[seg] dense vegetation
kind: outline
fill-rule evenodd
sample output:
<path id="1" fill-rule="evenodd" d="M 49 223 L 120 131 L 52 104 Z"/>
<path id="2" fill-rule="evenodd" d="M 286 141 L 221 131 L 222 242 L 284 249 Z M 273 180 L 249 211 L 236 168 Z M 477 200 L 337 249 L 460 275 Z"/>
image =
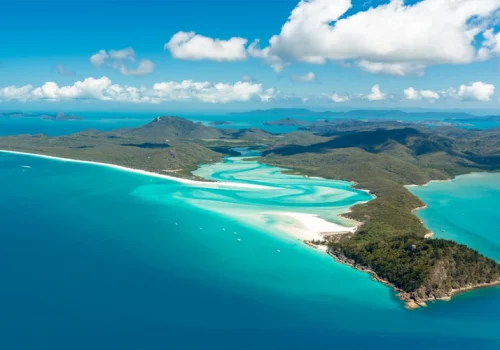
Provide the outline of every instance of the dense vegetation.
<path id="1" fill-rule="evenodd" d="M 444 179 L 473 171 L 500 169 L 500 130 L 480 131 L 467 131 L 419 129 L 405 127 L 355 132 L 346 131 L 351 125 L 339 126 L 336 135 L 329 126 L 324 134 L 330 136 L 329 141 L 306 145 L 283 145 L 270 147 L 265 153 L 264 161 L 271 164 L 296 170 L 304 174 L 355 181 L 359 188 L 368 189 L 377 197 L 373 201 L 354 207 L 349 217 L 364 223 L 355 235 L 348 235 L 329 243 L 330 251 L 341 260 L 361 268 L 368 268 L 403 292 L 401 297 L 419 301 L 450 296 L 452 290 L 500 280 L 500 265 L 465 246 L 451 241 L 425 238 L 428 232 L 412 211 L 424 204 L 407 190 L 404 185 L 425 183 L 431 180 Z M 456 132 L 460 137 L 451 137 Z"/>
<path id="2" fill-rule="evenodd" d="M 125 128 L 107 132 L 89 130 L 66 136 L 51 137 L 41 134 L 0 137 L 0 149 L 43 154 L 67 158 L 108 163 L 164 174 L 192 178 L 191 171 L 196 169 L 200 164 L 220 161 L 224 155 L 233 154 L 229 148 L 240 146 L 252 146 L 260 142 L 267 143 L 272 143 L 280 139 L 276 136 L 265 131 L 257 129 L 231 130 L 222 130 L 206 126 L 176 117 L 158 117 L 146 125 L 135 128 Z"/>

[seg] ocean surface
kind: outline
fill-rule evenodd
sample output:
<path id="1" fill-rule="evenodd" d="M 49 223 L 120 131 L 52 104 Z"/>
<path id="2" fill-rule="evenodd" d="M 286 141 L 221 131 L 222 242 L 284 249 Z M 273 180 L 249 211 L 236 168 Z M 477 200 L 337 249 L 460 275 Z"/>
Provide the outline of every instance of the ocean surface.
<path id="1" fill-rule="evenodd" d="M 279 169 L 235 158 L 226 159 L 224 163 L 201 167 L 196 174 L 209 178 L 275 188 L 218 189 L 189 185 L 95 165 L 72 163 L 27 156 L 0 153 L 0 270 L 2 278 L 0 293 L 0 349 L 219 349 L 499 349 L 500 343 L 500 288 L 489 288 L 459 295 L 449 302 L 437 302 L 417 311 L 407 311 L 389 288 L 371 280 L 368 275 L 336 262 L 324 253 L 317 251 L 286 235 L 279 227 L 288 223 L 270 220 L 264 224 L 255 220 L 259 207 L 276 211 L 282 202 L 287 210 L 324 213 L 324 208 L 340 212 L 353 203 L 370 199 L 366 193 L 351 189 L 348 183 L 280 174 Z M 471 198 L 463 213 L 471 218 L 469 210 L 482 198 Z M 480 212 L 475 214 L 474 221 L 482 221 Z"/>
<path id="2" fill-rule="evenodd" d="M 439 182 L 434 181 L 424 186 L 412 186 L 407 188 L 427 204 L 428 208 L 417 211 L 417 215 L 423 220 L 427 228 L 434 232 L 435 237 L 453 240 L 467 245 L 477 250 L 487 256 L 500 262 L 500 173 L 475 173 L 457 177 L 451 181 Z"/>
<path id="3" fill-rule="evenodd" d="M 162 113 L 158 112 L 144 113 L 122 112 L 81 112 L 73 113 L 85 118 L 85 120 L 77 121 L 59 121 L 43 120 L 35 118 L 12 118 L 0 117 L 0 136 L 10 135 L 43 133 L 52 136 L 65 135 L 88 129 L 94 129 L 104 131 L 125 127 L 137 127 L 145 124 L 149 122 L 154 118 L 161 115 L 170 115 L 171 113 Z M 183 114 L 173 113 L 176 116 L 182 117 L 208 126 L 213 121 L 230 121 L 231 125 L 222 125 L 214 127 L 227 129 L 260 128 L 275 133 L 283 133 L 292 132 L 298 129 L 298 126 L 271 126 L 262 124 L 267 121 L 282 119 L 282 117 L 264 115 L 236 116 L 222 113 L 216 114 Z M 500 127 L 500 122 L 490 121 L 474 121 L 469 123 L 464 128 L 471 128 L 488 129 Z M 314 117 L 301 117 L 297 119 L 313 122 L 322 118 Z M 419 121 L 418 117 L 406 120 L 412 122 Z M 354 119 L 367 119 L 361 115 Z M 47 113 L 45 110 L 39 113 Z"/>

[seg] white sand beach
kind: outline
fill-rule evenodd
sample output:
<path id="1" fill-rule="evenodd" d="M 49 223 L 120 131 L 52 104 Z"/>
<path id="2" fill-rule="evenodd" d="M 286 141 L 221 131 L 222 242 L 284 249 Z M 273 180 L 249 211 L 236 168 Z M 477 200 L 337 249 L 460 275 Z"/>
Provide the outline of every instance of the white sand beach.
<path id="1" fill-rule="evenodd" d="M 279 223 L 276 227 L 299 239 L 312 241 L 313 240 L 324 240 L 325 236 L 350 232 L 354 233 L 358 227 L 347 227 L 324 220 L 317 215 L 304 213 L 292 212 L 283 212 L 277 211 L 275 212 L 267 212 L 266 215 L 276 216 L 288 219 L 282 223 Z"/>
<path id="2" fill-rule="evenodd" d="M 0 152 L 30 156 L 68 162 L 98 165 L 99 166 L 103 166 L 119 170 L 135 173 L 148 176 L 174 181 L 181 183 L 200 187 L 219 188 L 230 188 L 253 189 L 260 189 L 273 190 L 277 188 L 273 187 L 251 184 L 247 184 L 228 182 L 219 182 L 199 181 L 193 180 L 156 173 L 139 169 L 130 168 L 113 164 L 99 162 L 79 160 L 39 154 L 6 150 L 0 150 Z"/>

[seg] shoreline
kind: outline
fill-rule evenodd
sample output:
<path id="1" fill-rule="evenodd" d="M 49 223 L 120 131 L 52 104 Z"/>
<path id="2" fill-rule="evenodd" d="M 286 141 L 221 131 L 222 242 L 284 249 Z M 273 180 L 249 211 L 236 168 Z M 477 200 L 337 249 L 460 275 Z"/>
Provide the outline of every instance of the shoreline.
<path id="1" fill-rule="evenodd" d="M 131 168 L 119 165 L 108 163 L 92 161 L 80 160 L 34 153 L 6 150 L 0 149 L 0 153 L 16 154 L 19 155 L 30 156 L 59 161 L 77 163 L 94 165 L 111 168 L 117 170 L 163 179 L 194 186 L 218 188 L 232 188 L 255 189 L 276 189 L 273 187 L 249 184 L 243 184 L 234 182 L 220 182 L 200 181 L 167 175 L 140 169 Z"/>
<path id="2" fill-rule="evenodd" d="M 425 228 L 427 229 L 428 233 L 424 235 L 425 240 L 426 239 L 430 239 L 435 236 L 434 232 L 430 230 L 425 226 L 425 222 L 421 219 L 418 217 L 417 213 L 419 210 L 423 210 L 429 207 L 427 206 L 429 205 L 425 204 L 422 206 L 418 207 L 411 210 L 411 213 L 416 216 Z"/>
<path id="3" fill-rule="evenodd" d="M 420 298 L 413 293 L 405 292 L 388 281 L 382 278 L 375 272 L 369 268 L 359 265 L 342 255 L 342 256 L 336 254 L 326 246 L 322 245 L 315 245 L 309 242 L 305 243 L 315 248 L 321 246 L 326 247 L 326 253 L 332 257 L 335 261 L 353 268 L 359 271 L 368 273 L 373 280 L 389 287 L 394 291 L 399 299 L 405 303 L 405 308 L 409 310 L 414 310 L 422 307 L 426 307 L 428 302 L 443 301 L 450 301 L 455 295 L 482 288 L 500 286 L 500 280 L 487 283 L 481 283 L 476 285 L 472 285 L 455 289 L 451 289 L 447 295 L 441 297 L 431 296 L 424 298 Z"/>

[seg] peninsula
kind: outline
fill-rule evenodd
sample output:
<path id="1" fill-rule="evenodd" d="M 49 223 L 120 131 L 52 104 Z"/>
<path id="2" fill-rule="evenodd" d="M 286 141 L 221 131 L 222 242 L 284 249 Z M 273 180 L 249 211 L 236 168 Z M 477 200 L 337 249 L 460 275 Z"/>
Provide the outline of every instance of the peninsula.
<path id="1" fill-rule="evenodd" d="M 398 122 L 367 122 L 346 120 L 333 123 L 325 123 L 293 133 L 277 135 L 258 129 L 217 129 L 176 117 L 159 117 L 144 126 L 104 132 L 90 130 L 67 136 L 49 137 L 42 134 L 0 137 L 0 149 L 112 164 L 158 174 L 197 179 L 191 172 L 201 164 L 218 162 L 235 147 L 265 147 L 259 162 L 279 166 L 304 175 L 352 181 L 361 189 L 368 190 L 377 198 L 356 206 L 346 216 L 361 223 L 357 231 L 328 237 L 323 241 L 310 243 L 323 245 L 335 259 L 361 270 L 370 272 L 378 280 L 394 288 L 409 307 L 423 306 L 427 301 L 450 298 L 456 292 L 500 283 L 500 264 L 462 244 L 442 239 L 429 239 L 429 232 L 413 212 L 424 204 L 406 189 L 404 185 L 420 185 L 432 180 L 444 180 L 475 171 L 500 171 L 500 130 L 463 130 L 448 126 L 434 128 Z"/>

